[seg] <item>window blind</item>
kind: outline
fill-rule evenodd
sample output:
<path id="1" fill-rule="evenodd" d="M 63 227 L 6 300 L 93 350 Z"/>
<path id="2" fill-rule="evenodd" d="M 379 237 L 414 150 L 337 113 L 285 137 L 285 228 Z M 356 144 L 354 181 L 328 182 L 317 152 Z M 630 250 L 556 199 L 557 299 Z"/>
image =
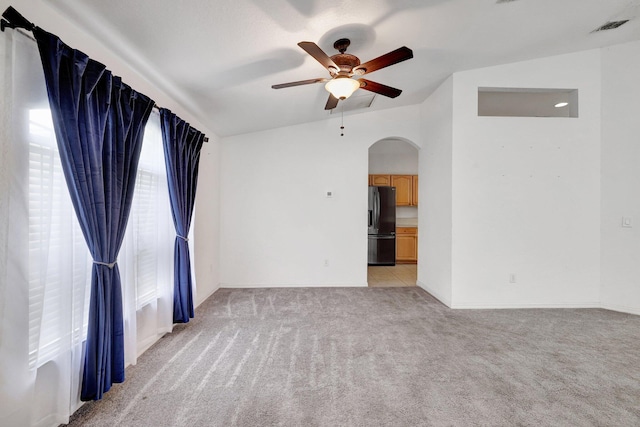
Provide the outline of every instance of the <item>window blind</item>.
<path id="1" fill-rule="evenodd" d="M 88 289 L 90 261 L 87 247 L 78 224 L 68 192 L 59 158 L 49 109 L 35 109 L 29 111 L 29 300 L 29 364 L 33 367 L 40 366 L 50 360 L 66 347 L 70 341 L 85 338 L 87 325 L 84 314 L 88 306 Z M 72 313 L 71 319 L 67 313 Z"/>
<path id="2" fill-rule="evenodd" d="M 134 221 L 130 221 L 130 226 L 133 226 L 133 235 L 135 241 L 136 295 L 136 305 L 138 310 L 156 298 L 157 271 L 158 267 L 156 254 L 157 244 L 157 224 L 156 217 L 159 206 L 157 206 L 156 194 L 158 190 L 159 178 L 151 171 L 139 168 L 136 180 L 135 193 L 131 214 Z"/>

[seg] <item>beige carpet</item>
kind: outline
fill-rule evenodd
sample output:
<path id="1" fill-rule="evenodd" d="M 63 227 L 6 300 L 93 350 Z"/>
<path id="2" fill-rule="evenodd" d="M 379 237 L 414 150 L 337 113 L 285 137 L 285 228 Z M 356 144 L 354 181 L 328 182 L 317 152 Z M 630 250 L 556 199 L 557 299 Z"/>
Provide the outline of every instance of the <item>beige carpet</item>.
<path id="1" fill-rule="evenodd" d="M 596 309 L 514 310 L 449 310 L 419 288 L 408 288 L 323 288 L 219 290 L 197 310 L 193 322 L 179 326 L 142 356 L 137 365 L 127 369 L 127 381 L 108 392 L 102 401 L 87 404 L 74 415 L 71 426 L 530 426 L 640 426 L 640 317 Z"/>

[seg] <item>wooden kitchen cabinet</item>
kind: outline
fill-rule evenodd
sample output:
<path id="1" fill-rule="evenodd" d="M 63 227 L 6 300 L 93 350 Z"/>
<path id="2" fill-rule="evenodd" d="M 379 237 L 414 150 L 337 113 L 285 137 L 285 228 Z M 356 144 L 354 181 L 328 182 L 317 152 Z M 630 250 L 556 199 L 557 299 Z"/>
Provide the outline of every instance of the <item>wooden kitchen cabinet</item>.
<path id="1" fill-rule="evenodd" d="M 412 206 L 418 206 L 418 176 L 413 174 L 412 179 Z"/>
<path id="2" fill-rule="evenodd" d="M 396 206 L 418 206 L 418 175 L 400 175 L 378 174 L 371 174 L 369 177 L 369 185 L 374 186 L 391 186 L 396 187 Z"/>
<path id="3" fill-rule="evenodd" d="M 369 175 L 369 185 L 374 186 L 391 186 L 391 175 L 385 174 L 372 174 L 374 175 Z"/>
<path id="4" fill-rule="evenodd" d="M 416 227 L 396 227 L 396 263 L 417 263 L 418 255 L 418 235 Z"/>
<path id="5" fill-rule="evenodd" d="M 412 175 L 391 175 L 391 186 L 396 187 L 396 206 L 413 206 L 412 201 L 412 193 L 413 195 L 412 187 L 413 183 Z"/>

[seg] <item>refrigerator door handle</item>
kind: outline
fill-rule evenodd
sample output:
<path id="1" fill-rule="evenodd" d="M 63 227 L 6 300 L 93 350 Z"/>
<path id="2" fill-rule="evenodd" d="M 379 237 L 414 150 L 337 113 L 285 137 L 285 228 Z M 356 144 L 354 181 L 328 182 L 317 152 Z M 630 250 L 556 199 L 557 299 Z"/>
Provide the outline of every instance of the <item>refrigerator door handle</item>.
<path id="1" fill-rule="evenodd" d="M 372 226 L 373 216 L 373 212 L 370 208 L 368 211 L 368 227 L 370 227 Z"/>
<path id="2" fill-rule="evenodd" d="M 375 214 L 374 218 L 375 222 L 375 228 L 378 230 L 380 226 L 379 224 L 380 220 L 380 195 L 379 191 L 376 191 L 375 196 L 374 206 L 375 210 Z"/>

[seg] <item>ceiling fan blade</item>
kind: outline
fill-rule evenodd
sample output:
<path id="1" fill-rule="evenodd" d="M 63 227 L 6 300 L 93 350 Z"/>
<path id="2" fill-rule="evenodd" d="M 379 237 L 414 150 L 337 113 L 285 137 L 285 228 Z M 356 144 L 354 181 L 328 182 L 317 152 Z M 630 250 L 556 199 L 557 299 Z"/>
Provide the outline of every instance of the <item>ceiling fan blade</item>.
<path id="1" fill-rule="evenodd" d="M 402 92 L 402 90 L 388 86 L 375 82 L 365 79 L 359 79 L 361 89 L 363 89 L 383 95 L 392 98 L 399 96 Z"/>
<path id="2" fill-rule="evenodd" d="M 325 82 L 329 80 L 330 79 L 322 78 L 315 78 L 317 79 L 312 79 L 292 82 L 274 85 L 272 85 L 273 90 L 274 89 L 278 89 L 296 86 L 303 85 Z"/>
<path id="3" fill-rule="evenodd" d="M 335 97 L 331 94 L 329 94 L 329 97 L 325 106 L 325 110 L 331 110 L 337 107 L 339 100 L 339 99 Z"/>
<path id="4" fill-rule="evenodd" d="M 404 46 L 393 51 L 369 61 L 354 68 L 353 71 L 355 74 L 362 75 L 373 72 L 382 68 L 413 58 L 413 54 L 412 50 Z"/>
<path id="5" fill-rule="evenodd" d="M 318 46 L 312 42 L 303 41 L 298 43 L 298 47 L 299 46 L 326 68 L 331 72 L 334 73 L 338 72 L 340 69 L 330 57 Z"/>

